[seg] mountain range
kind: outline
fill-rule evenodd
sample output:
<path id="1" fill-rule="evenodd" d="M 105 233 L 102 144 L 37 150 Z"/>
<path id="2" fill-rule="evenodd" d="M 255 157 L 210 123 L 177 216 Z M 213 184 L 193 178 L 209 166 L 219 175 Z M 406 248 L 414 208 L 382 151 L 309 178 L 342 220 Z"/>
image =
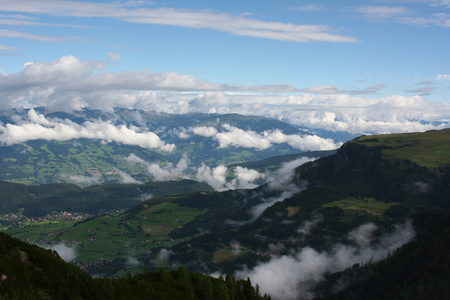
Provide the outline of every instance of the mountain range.
<path id="1" fill-rule="evenodd" d="M 82 188 L 66 182 L 32 186 L 2 181 L 2 200 L 14 195 L 17 205 L 11 208 L 3 200 L 1 222 L 5 233 L 43 247 L 56 250 L 63 259 L 93 275 L 101 277 L 121 278 L 150 271 L 177 269 L 182 265 L 191 275 L 199 272 L 223 279 L 227 276 L 258 284 L 254 294 L 268 294 L 274 299 L 445 299 L 450 295 L 449 282 L 450 201 L 450 130 L 368 136 L 363 136 L 346 141 L 337 151 L 323 152 L 315 159 L 298 157 L 305 154 L 287 142 L 306 136 L 316 136 L 321 142 L 329 140 L 298 128 L 252 127 L 231 121 L 236 118 L 258 127 L 258 120 L 231 115 L 220 127 L 211 119 L 184 127 L 187 136 L 198 138 L 194 130 L 199 127 L 204 134 L 194 145 L 209 143 L 214 155 L 196 153 L 204 166 L 213 176 L 215 168 L 226 161 L 228 169 L 235 161 L 225 154 L 250 152 L 262 160 L 252 162 L 243 158 L 234 167 L 267 174 L 262 184 L 247 188 L 223 184 L 218 186 L 202 184 L 191 180 L 202 178 L 198 167 L 193 178 L 168 182 L 150 182 L 151 177 L 135 169 L 132 178 L 140 182 L 98 184 Z M 76 119 L 71 115 L 53 115 L 36 110 L 25 114 L 22 118 L 3 119 L 4 124 L 27 125 L 32 120 L 48 129 L 54 129 L 63 124 L 82 124 L 79 132 L 91 126 L 86 118 Z M 172 162 L 163 147 L 175 144 L 174 152 L 187 147 L 161 135 L 159 147 L 147 151 L 161 155 L 158 160 L 174 167 L 177 159 L 183 159 L 182 153 Z M 253 148 L 243 142 L 221 146 L 234 131 L 269 148 L 263 149 Z M 108 200 L 128 203 L 120 208 L 111 206 L 102 210 Z M 74 141 L 45 141 L 41 139 L 24 143 L 62 144 Z M 215 158 L 213 168 L 204 163 L 221 152 L 222 160 Z M 108 148 L 114 142 L 119 150 L 124 142 L 103 140 Z M 270 158 L 269 152 L 276 149 L 278 154 L 296 155 Z M 12 137 L 11 131 L 3 131 L 3 143 Z M 3 294 L 13 290 L 6 290 L 7 279 L 1 286 Z M 172 191 L 156 193 L 165 186 Z M 14 251 L 9 248 L 3 252 L 14 256 Z M 239 174 L 234 173 L 227 180 L 237 179 Z M 61 215 L 50 215 L 56 211 L 65 210 Z M 11 143 L 6 148 L 24 146 Z M 275 135 L 284 143 L 275 143 Z M 145 132 L 159 132 L 154 127 Z M 171 126 L 165 132 L 181 127 Z M 132 123 L 123 123 L 129 130 Z M 126 157 L 136 153 L 124 152 Z M 56 153 L 48 145 L 49 153 Z M 40 282 L 34 282 L 37 291 Z M 178 189 L 170 187 L 176 182 Z M 151 198 L 139 196 L 153 194 Z M 77 219 L 82 212 L 88 214 Z M 145 149 L 134 144 L 135 149 Z M 97 205 L 93 210 L 89 203 Z"/>
<path id="2" fill-rule="evenodd" d="M 43 108 L 0 111 L 0 143 L 2 144 L 0 154 L 0 179 L 16 183 L 35 184 L 64 182 L 86 185 L 114 182 L 162 181 L 180 178 L 185 178 L 205 180 L 205 172 L 221 166 L 235 165 L 233 169 L 228 171 L 231 176 L 238 176 L 235 167 L 240 164 L 288 154 L 297 154 L 312 151 L 324 151 L 333 150 L 353 136 L 346 133 L 316 132 L 310 129 L 296 127 L 280 121 L 256 116 L 200 114 L 173 115 L 147 112 L 140 110 L 116 109 L 113 113 L 88 109 L 70 112 L 49 111 Z M 251 183 L 262 184 L 261 176 L 256 176 Z M 248 182 L 241 182 L 241 187 L 248 187 Z M 220 188 L 224 182 L 216 183 L 216 188 Z"/>

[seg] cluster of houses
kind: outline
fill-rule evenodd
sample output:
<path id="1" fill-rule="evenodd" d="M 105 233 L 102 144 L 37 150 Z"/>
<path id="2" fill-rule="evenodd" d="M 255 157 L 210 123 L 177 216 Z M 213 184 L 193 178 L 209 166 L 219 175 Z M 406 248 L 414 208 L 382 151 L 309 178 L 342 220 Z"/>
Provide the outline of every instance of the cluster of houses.
<path id="1" fill-rule="evenodd" d="M 84 213 L 72 213 L 64 211 L 54 212 L 43 217 L 26 217 L 22 214 L 15 213 L 11 213 L 0 215 L 0 219 L 10 224 L 10 228 L 5 228 L 5 230 L 16 227 L 19 228 L 23 228 L 27 225 L 32 224 L 49 222 L 57 220 L 60 221 L 81 221 L 92 217 L 92 215 Z"/>

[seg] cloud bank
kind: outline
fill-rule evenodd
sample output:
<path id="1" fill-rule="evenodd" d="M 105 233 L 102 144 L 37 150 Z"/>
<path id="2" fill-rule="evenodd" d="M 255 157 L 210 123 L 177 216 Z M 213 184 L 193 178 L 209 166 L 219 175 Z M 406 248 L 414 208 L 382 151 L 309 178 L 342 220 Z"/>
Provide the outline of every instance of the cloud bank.
<path id="1" fill-rule="evenodd" d="M 157 149 L 170 152 L 174 150 L 175 145 L 164 143 L 154 132 L 139 132 L 134 128 L 129 128 L 123 125 L 115 126 L 108 122 L 100 121 L 93 122 L 87 121 L 80 125 L 69 120 L 63 120 L 59 119 L 49 120 L 43 115 L 36 113 L 34 109 L 28 111 L 27 120 L 16 120 L 16 124 L 8 123 L 4 125 L 0 125 L 0 143 L 8 145 L 19 144 L 31 140 L 36 140 L 41 139 L 51 141 L 64 141 L 81 138 L 94 139 L 98 139 L 107 142 L 115 142 L 123 144 L 140 146 L 144 148 Z"/>
<path id="2" fill-rule="evenodd" d="M 259 284 L 261 293 L 267 293 L 276 299 L 310 299 L 315 298 L 314 287 L 325 279 L 326 274 L 342 271 L 356 263 L 364 263 L 375 262 L 383 259 L 391 252 L 412 239 L 415 234 L 410 221 L 397 226 L 394 231 L 383 235 L 376 240 L 373 235 L 377 228 L 373 223 L 365 224 L 351 231 L 347 236 L 348 244 L 337 244 L 328 252 L 319 252 L 309 247 L 302 248 L 293 255 L 285 255 L 274 258 L 251 269 L 244 269 L 234 273 L 237 278 L 250 278 L 253 284 Z"/>
<path id="3" fill-rule="evenodd" d="M 231 146 L 236 147 L 253 148 L 259 150 L 264 150 L 270 148 L 274 144 L 286 143 L 295 149 L 298 149 L 303 151 L 324 150 L 331 150 L 340 147 L 343 143 L 336 143 L 331 139 L 322 138 L 316 135 L 285 135 L 281 130 L 265 131 L 260 134 L 253 131 L 247 131 L 225 123 L 223 126 L 224 131 L 219 132 L 215 127 L 209 126 L 201 126 L 192 129 L 193 133 L 205 137 L 211 137 L 219 143 L 219 148 L 226 148 Z"/>
<path id="4" fill-rule="evenodd" d="M 393 95 L 384 97 L 374 97 L 377 91 L 384 89 L 383 85 L 372 86 L 358 91 L 340 90 L 332 86 L 307 87 L 300 89 L 288 86 L 271 85 L 267 86 L 232 86 L 199 80 L 191 75 L 184 75 L 173 72 L 158 73 L 148 70 L 138 70 L 131 72 L 107 72 L 108 61 L 84 61 L 74 56 L 65 56 L 53 62 L 38 62 L 26 64 L 22 71 L 12 74 L 0 74 L 0 105 L 5 108 L 26 108 L 42 106 L 60 110 L 71 110 L 85 108 L 98 109 L 111 111 L 115 107 L 150 109 L 159 112 L 181 114 L 193 112 L 214 113 L 234 113 L 263 116 L 280 120 L 296 125 L 335 131 L 344 131 L 356 134 L 423 131 L 448 127 L 450 123 L 450 104 L 430 102 L 421 97 L 430 90 L 419 89 L 410 92 L 412 96 Z M 207 128 L 198 128 L 196 134 L 213 137 L 224 146 L 232 146 L 234 142 L 229 137 L 238 134 L 237 130 L 231 126 L 218 133 L 213 130 L 206 133 Z M 244 132 L 249 141 L 237 141 L 241 144 L 262 141 L 258 147 L 266 147 L 282 136 L 274 132 L 261 137 L 248 132 Z M 447 74 L 440 74 L 438 81 L 446 82 Z M 293 137 L 284 136 L 285 142 L 295 143 Z M 144 134 L 135 133 L 135 138 Z M 116 128 L 116 132 L 127 128 Z"/>

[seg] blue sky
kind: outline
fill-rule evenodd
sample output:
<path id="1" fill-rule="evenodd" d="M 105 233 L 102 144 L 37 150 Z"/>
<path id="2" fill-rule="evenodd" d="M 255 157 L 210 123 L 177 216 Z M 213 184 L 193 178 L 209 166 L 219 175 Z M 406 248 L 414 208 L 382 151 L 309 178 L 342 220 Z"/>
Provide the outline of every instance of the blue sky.
<path id="1" fill-rule="evenodd" d="M 299 118 L 307 118 L 305 125 L 330 123 L 324 127 L 359 132 L 374 130 L 372 125 L 357 129 L 350 129 L 361 118 L 366 122 L 405 122 L 399 127 L 377 126 L 375 132 L 415 130 L 420 128 L 406 126 L 413 120 L 447 122 L 450 118 L 448 105 L 450 101 L 450 0 L 374 1 L 112 1 L 2 0 L 0 10 L 0 85 L 5 106 L 22 106 L 53 105 L 72 108 L 82 107 L 127 106 L 145 107 L 142 101 L 161 111 L 179 113 L 195 110 L 209 112 L 242 112 L 251 115 L 252 109 L 244 109 L 244 103 L 255 107 L 254 113 L 300 123 Z M 277 101 L 287 105 L 278 114 L 273 109 Z M 378 109 L 378 118 L 370 120 L 371 109 Z M 307 115 L 303 112 L 321 106 L 317 113 Z M 100 87 L 105 92 L 101 101 L 95 91 Z M 299 116 L 286 115 L 286 111 L 303 111 Z M 114 91 L 115 99 L 108 102 L 105 95 Z M 408 114 L 398 115 L 403 107 L 409 107 Z M 91 75 L 91 82 L 79 83 Z M 351 113 L 344 113 L 344 107 L 351 107 Z M 365 103 L 365 111 L 361 111 L 361 103 Z M 433 107 L 424 114 L 425 107 Z"/>

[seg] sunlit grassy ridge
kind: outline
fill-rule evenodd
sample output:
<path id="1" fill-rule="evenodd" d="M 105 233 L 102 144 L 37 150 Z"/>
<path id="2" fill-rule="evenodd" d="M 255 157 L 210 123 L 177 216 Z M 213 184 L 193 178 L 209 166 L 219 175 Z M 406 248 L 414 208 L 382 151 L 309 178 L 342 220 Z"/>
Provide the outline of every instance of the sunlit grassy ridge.
<path id="1" fill-rule="evenodd" d="M 450 166 L 450 129 L 444 129 L 439 131 L 430 131 L 423 133 L 413 133 L 391 134 L 372 136 L 363 136 L 356 139 L 353 142 L 365 145 L 371 147 L 386 147 L 382 152 L 385 159 L 392 160 L 408 160 L 421 166 L 429 168 L 447 167 Z"/>

